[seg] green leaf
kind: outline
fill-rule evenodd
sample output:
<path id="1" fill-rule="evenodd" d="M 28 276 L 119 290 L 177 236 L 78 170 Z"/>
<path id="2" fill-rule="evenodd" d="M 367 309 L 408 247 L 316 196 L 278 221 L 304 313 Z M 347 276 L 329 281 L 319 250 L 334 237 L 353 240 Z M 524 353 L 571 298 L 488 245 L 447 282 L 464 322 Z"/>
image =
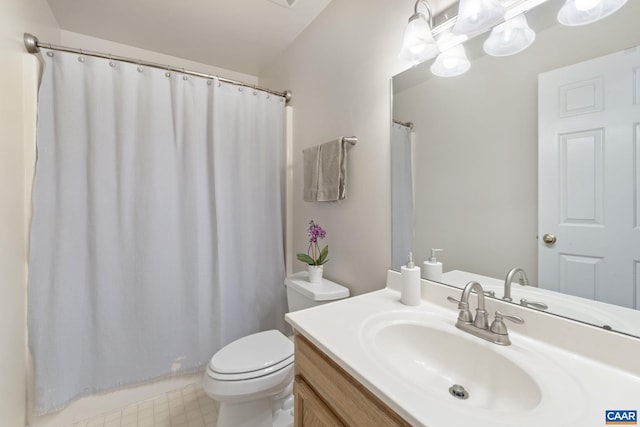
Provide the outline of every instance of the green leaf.
<path id="1" fill-rule="evenodd" d="M 317 261 L 318 266 L 319 265 L 322 265 L 328 261 L 327 257 L 328 255 L 328 245 L 323 248 Z"/>
<path id="2" fill-rule="evenodd" d="M 302 253 L 298 253 L 297 255 L 297 259 L 302 262 L 310 265 L 314 265 L 315 263 L 315 261 L 307 254 Z"/>

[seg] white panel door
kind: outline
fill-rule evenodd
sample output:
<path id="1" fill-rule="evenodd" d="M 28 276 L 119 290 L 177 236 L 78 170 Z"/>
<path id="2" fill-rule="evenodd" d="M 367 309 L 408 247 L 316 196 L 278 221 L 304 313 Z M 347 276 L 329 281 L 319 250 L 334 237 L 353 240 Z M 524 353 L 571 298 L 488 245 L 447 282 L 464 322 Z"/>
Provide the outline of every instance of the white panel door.
<path id="1" fill-rule="evenodd" d="M 640 48 L 634 48 L 541 74 L 539 78 L 539 277 L 540 287 L 560 292 L 628 307 L 640 309 L 640 192 Z M 544 235 L 550 242 L 555 235 L 555 243 L 545 243 Z"/>

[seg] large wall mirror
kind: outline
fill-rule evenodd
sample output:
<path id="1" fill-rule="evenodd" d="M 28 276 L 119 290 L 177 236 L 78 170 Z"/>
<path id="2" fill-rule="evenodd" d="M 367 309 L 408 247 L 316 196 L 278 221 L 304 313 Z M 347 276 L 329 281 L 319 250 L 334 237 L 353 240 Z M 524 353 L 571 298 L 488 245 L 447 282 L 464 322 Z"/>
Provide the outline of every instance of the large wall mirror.
<path id="1" fill-rule="evenodd" d="M 526 272 L 530 286 L 512 285 L 513 303 L 541 302 L 539 309 L 623 333 L 640 337 L 640 104 L 640 30 L 640 1 L 630 1 L 618 12 L 598 22 L 573 28 L 557 24 L 556 15 L 564 0 L 549 0 L 526 14 L 530 25 L 538 33 L 535 41 L 527 50 L 509 57 L 490 57 L 481 50 L 486 34 L 464 43 L 472 68 L 460 77 L 444 78 L 430 74 L 430 60 L 393 77 L 393 121 L 413 124 L 413 128 L 392 124 L 392 143 L 393 267 L 397 271 L 411 249 L 420 265 L 429 257 L 431 248 L 444 249 L 437 255 L 443 266 L 442 283 L 460 287 L 474 278 L 502 298 L 507 271 L 518 266 Z M 572 232 L 581 228 L 595 232 L 581 239 L 607 253 L 585 252 L 577 246 L 581 238 Z M 623 229 L 602 239 L 602 232 L 622 209 Z M 600 65 L 612 58 L 623 60 L 625 69 L 608 76 Z M 602 94 L 612 88 L 627 105 L 624 111 Z M 621 139 L 627 150 L 617 157 L 605 150 Z M 600 124 L 601 112 L 606 110 L 613 127 Z M 560 185 L 551 196 L 541 190 L 550 183 Z M 554 141 L 555 146 L 545 152 L 538 140 Z M 547 211 L 540 210 L 549 199 L 556 203 Z M 553 222 L 539 229 L 546 216 Z M 413 148 L 397 150 L 399 144 Z M 615 121 L 624 115 L 624 125 Z M 554 120 L 562 116 L 568 124 Z M 622 169 L 630 178 L 620 177 Z M 621 125 L 627 134 L 618 134 Z M 574 284 L 561 282 L 568 277 Z M 556 158 L 548 159 L 549 150 Z"/>

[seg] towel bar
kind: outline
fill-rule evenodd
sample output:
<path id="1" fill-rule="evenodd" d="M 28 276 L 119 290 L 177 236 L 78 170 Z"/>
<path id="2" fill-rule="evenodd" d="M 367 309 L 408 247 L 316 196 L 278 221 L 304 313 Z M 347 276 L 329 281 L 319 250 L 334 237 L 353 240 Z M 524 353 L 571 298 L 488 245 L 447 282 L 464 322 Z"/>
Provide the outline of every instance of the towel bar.
<path id="1" fill-rule="evenodd" d="M 344 142 L 346 142 L 352 145 L 356 145 L 358 138 L 355 136 L 351 136 L 353 137 L 344 137 L 342 138 Z"/>

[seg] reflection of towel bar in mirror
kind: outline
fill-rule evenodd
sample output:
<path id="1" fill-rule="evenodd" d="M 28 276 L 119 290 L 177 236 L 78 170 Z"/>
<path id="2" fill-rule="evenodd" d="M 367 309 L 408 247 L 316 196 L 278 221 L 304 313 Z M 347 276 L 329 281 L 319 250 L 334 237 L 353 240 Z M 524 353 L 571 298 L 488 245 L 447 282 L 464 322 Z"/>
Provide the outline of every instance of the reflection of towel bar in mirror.
<path id="1" fill-rule="evenodd" d="M 342 139 L 343 141 L 348 143 L 354 146 L 356 145 L 358 139 L 356 136 L 352 136 L 350 137 L 343 137 Z"/>

